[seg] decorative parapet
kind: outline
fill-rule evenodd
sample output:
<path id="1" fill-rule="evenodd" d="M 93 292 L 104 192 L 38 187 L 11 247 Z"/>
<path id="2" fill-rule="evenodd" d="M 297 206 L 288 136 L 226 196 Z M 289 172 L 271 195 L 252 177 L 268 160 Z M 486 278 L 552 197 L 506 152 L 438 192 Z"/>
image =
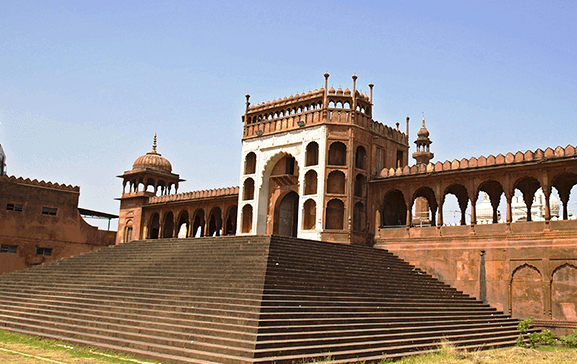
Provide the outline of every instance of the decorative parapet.
<path id="1" fill-rule="evenodd" d="M 243 138 L 259 137 L 258 136 L 297 129 L 306 125 L 310 125 L 319 124 L 323 119 L 322 115 L 324 95 L 324 89 L 321 89 L 291 96 L 255 105 L 249 106 L 243 118 L 244 124 Z"/>
<path id="2" fill-rule="evenodd" d="M 409 142 L 406 135 L 400 131 L 373 120 L 372 115 L 372 105 L 369 97 L 356 89 L 354 99 L 350 89 L 335 89 L 331 87 L 326 94 L 324 88 L 279 99 L 249 106 L 243 118 L 244 128 L 243 138 L 250 138 L 298 129 L 305 126 L 316 125 L 321 123 L 354 124 L 367 129 L 381 136 L 406 144 Z"/>
<path id="3" fill-rule="evenodd" d="M 271 111 L 274 109 L 280 109 L 285 106 L 291 105 L 296 111 L 299 107 L 294 104 L 300 104 L 305 105 L 311 103 L 308 101 L 316 101 L 320 100 L 322 103 L 322 99 L 324 96 L 324 90 L 322 87 L 321 89 L 312 91 L 308 91 L 307 93 L 296 94 L 288 97 L 281 98 L 271 101 L 264 102 L 259 104 L 249 106 L 247 114 L 253 115 L 254 114 L 259 114 L 266 111 Z M 292 107 L 290 110 L 292 111 Z"/>
<path id="4" fill-rule="evenodd" d="M 380 174 L 380 177 L 389 177 L 406 176 L 424 174 L 428 174 L 436 172 L 464 170 L 491 166 L 504 165 L 511 165 L 565 158 L 572 158 L 577 156 L 576 147 L 569 145 L 564 148 L 559 146 L 554 149 L 548 148 L 544 151 L 540 149 L 534 151 L 527 151 L 524 153 L 520 151 L 514 154 L 510 152 L 505 155 L 500 154 L 496 156 L 490 155 L 487 157 L 482 156 L 478 158 L 474 157 L 468 159 L 464 158 L 459 160 L 432 163 L 409 166 L 398 168 L 383 169 Z"/>
<path id="5" fill-rule="evenodd" d="M 23 185 L 27 185 L 31 186 L 48 188 L 68 191 L 79 192 L 81 187 L 75 186 L 56 183 L 50 182 L 46 182 L 43 180 L 39 181 L 35 179 L 32 180 L 28 178 L 25 179 L 21 177 L 9 176 L 0 176 L 0 181 L 4 181 L 10 183 L 15 183 Z"/>
<path id="6" fill-rule="evenodd" d="M 153 196 L 149 198 L 148 203 L 151 204 L 157 204 L 169 202 L 176 202 L 197 200 L 201 200 L 211 198 L 234 196 L 239 194 L 239 187 L 228 187 L 226 188 L 222 188 L 206 190 L 194 191 L 168 195 L 158 196 Z"/>
<path id="7" fill-rule="evenodd" d="M 408 144 L 408 137 L 406 134 L 399 130 L 373 120 L 370 129 L 375 133 L 401 143 Z"/>

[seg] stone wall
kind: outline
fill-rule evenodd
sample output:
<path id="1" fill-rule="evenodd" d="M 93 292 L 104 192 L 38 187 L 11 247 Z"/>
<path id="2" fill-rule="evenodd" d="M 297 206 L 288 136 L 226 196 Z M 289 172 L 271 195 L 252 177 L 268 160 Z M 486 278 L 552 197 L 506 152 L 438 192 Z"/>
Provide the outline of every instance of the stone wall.
<path id="1" fill-rule="evenodd" d="M 375 247 L 388 250 L 446 283 L 488 303 L 494 307 L 521 319 L 532 317 L 543 327 L 562 329 L 577 328 L 577 234 L 577 220 L 543 222 L 520 222 L 509 224 L 496 224 L 469 226 L 454 226 L 389 229 L 376 239 Z"/>
<path id="2" fill-rule="evenodd" d="M 5 273 L 45 262 L 83 253 L 109 245 L 114 244 L 116 231 L 101 231 L 85 222 L 78 211 L 79 187 L 41 181 L 5 176 L 0 176 L 0 242 L 3 251 L 0 255 L 0 273 Z"/>

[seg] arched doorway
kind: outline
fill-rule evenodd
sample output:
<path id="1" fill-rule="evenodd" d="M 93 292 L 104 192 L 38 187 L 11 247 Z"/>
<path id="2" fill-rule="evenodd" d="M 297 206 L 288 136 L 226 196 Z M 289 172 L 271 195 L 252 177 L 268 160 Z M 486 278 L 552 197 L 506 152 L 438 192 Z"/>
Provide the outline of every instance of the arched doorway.
<path id="1" fill-rule="evenodd" d="M 299 197 L 297 193 L 293 191 L 291 191 L 283 197 L 279 205 L 278 232 L 279 235 L 284 236 L 297 237 L 298 211 L 298 205 Z"/>
<path id="2" fill-rule="evenodd" d="M 160 226 L 159 217 L 158 213 L 155 213 L 152 217 L 149 229 L 149 234 L 148 238 L 151 239 L 157 239 L 159 238 L 159 234 Z"/>
<path id="3" fill-rule="evenodd" d="M 168 212 L 165 216 L 164 221 L 162 233 L 162 237 L 165 238 L 172 238 L 174 233 L 174 216 L 172 212 Z"/>
<path id="4" fill-rule="evenodd" d="M 407 209 L 403 193 L 397 190 L 394 190 L 387 193 L 385 197 L 383 207 L 381 227 L 406 226 Z"/>
<path id="5" fill-rule="evenodd" d="M 210 213 L 209 220 L 209 232 L 208 236 L 219 236 L 221 235 L 222 223 L 222 215 L 221 210 L 219 207 L 215 207 Z"/>
<path id="6" fill-rule="evenodd" d="M 295 157 L 285 152 L 281 152 L 273 156 L 267 161 L 263 177 L 264 184 L 259 190 L 259 194 L 262 198 L 259 202 L 259 209 L 263 211 L 266 209 L 267 214 L 272 214 L 272 218 L 265 221 L 257 221 L 257 231 L 268 234 L 275 235 L 292 236 L 296 237 L 299 229 L 298 224 L 298 216 L 299 196 L 298 191 L 300 191 L 299 180 L 299 167 Z M 269 198 L 264 199 L 265 195 Z"/>

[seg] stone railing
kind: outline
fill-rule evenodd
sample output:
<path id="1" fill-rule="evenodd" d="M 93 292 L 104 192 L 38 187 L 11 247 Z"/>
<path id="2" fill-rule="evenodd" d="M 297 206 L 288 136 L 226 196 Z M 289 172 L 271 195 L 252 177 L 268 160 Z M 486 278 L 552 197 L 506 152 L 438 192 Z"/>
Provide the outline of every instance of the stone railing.
<path id="1" fill-rule="evenodd" d="M 408 140 L 407 136 L 399 130 L 395 129 L 373 120 L 369 95 L 368 96 L 356 90 L 356 110 L 353 110 L 353 97 L 350 90 L 335 89 L 331 87 L 326 96 L 326 105 L 324 105 L 325 99 L 324 88 L 267 102 L 249 106 L 247 113 L 243 116 L 244 122 L 243 138 L 250 138 L 298 129 L 303 127 L 326 122 L 341 124 L 349 124 L 353 123 L 386 138 L 402 143 L 407 144 Z M 323 119 L 325 109 L 327 113 L 327 120 Z"/>
<path id="2" fill-rule="evenodd" d="M 261 136 L 279 132 L 297 129 L 307 125 L 320 124 L 322 117 L 322 110 L 320 109 L 313 110 L 281 117 L 276 117 L 249 124 L 245 123 L 243 137 L 246 138 Z"/>
<path id="3" fill-rule="evenodd" d="M 211 198 L 234 196 L 239 194 L 239 187 L 228 187 L 226 188 L 221 188 L 188 192 L 181 193 L 168 195 L 158 196 L 154 196 L 150 197 L 148 203 L 151 204 L 157 204 L 169 202 L 177 202 L 184 201 L 199 200 Z"/>

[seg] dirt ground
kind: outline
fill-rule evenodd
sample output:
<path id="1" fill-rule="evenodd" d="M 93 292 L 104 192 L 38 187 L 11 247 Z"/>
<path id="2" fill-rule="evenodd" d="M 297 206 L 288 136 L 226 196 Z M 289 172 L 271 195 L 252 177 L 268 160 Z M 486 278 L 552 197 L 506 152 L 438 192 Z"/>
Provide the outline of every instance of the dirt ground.
<path id="1" fill-rule="evenodd" d="M 131 359 L 117 358 L 110 357 L 105 359 L 99 358 L 80 357 L 73 355 L 69 351 L 44 349 L 22 344 L 11 343 L 9 344 L 4 343 L 0 345 L 0 363 L 5 364 L 104 364 L 102 363 L 110 364 L 114 363 L 125 364 L 152 363 L 144 361 Z"/>

